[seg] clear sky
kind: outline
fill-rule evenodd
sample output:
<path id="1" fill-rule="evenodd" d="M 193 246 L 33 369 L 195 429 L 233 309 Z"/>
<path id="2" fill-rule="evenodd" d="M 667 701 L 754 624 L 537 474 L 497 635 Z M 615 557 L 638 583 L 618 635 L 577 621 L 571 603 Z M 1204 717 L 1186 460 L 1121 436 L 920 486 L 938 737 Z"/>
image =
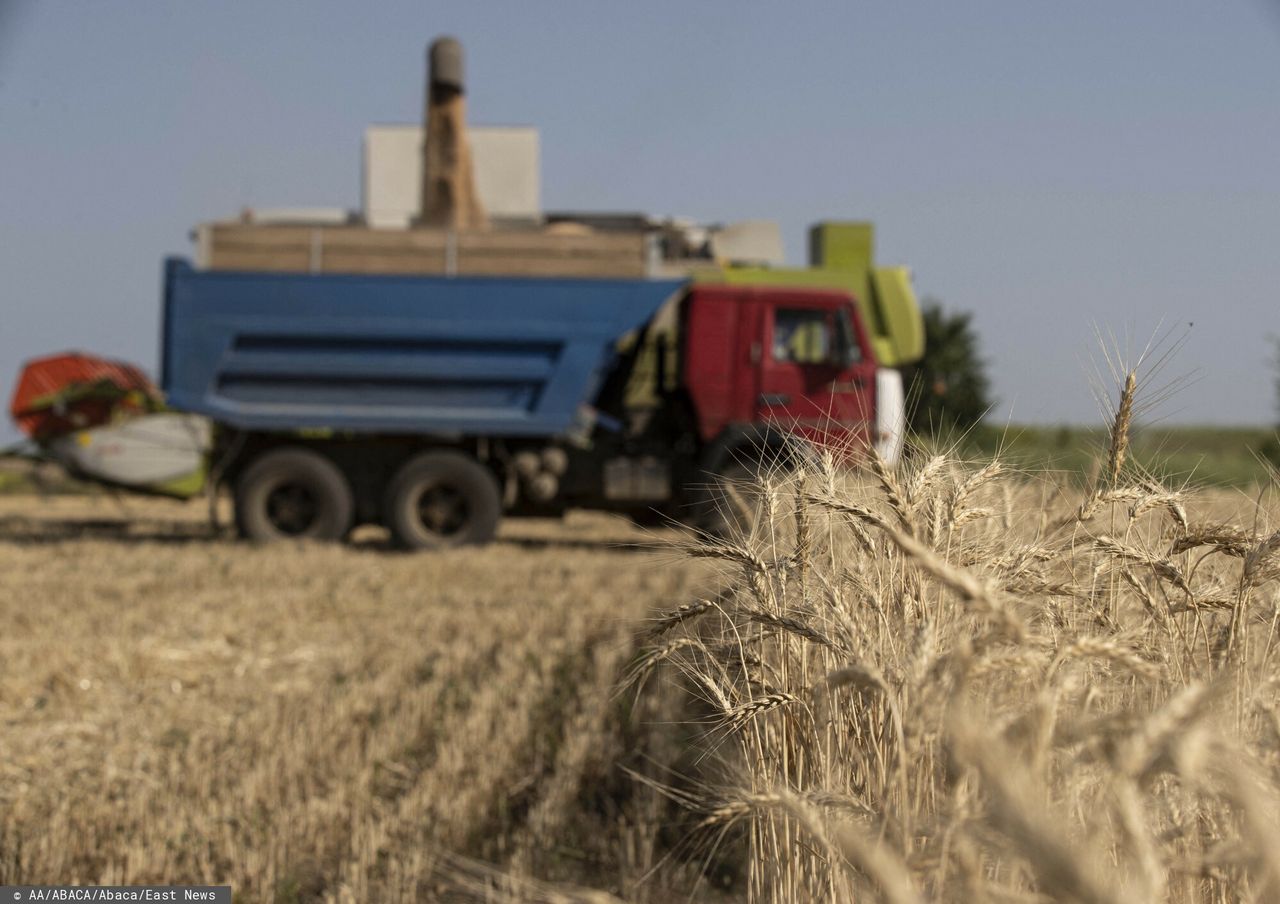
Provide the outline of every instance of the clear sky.
<path id="1" fill-rule="evenodd" d="M 1069 3 L 979 0 L 901 3 L 595 2 L 229 2 L 0 0 L 0 391 L 6 401 L 23 358 L 77 347 L 156 366 L 161 258 L 190 251 L 189 228 L 249 206 L 359 205 L 360 141 L 366 123 L 420 119 L 426 42 L 442 32 L 457 35 L 467 48 L 471 117 L 477 123 L 529 123 L 541 129 L 546 208 L 637 210 L 717 221 L 761 217 L 781 221 L 791 258 L 800 263 L 806 225 L 822 218 L 871 219 L 877 224 L 879 259 L 912 266 L 919 293 L 974 313 L 1003 419 L 1044 423 L 1097 421 L 1089 380 L 1098 331 L 1129 338 L 1135 351 L 1163 324 L 1186 342 L 1165 372 L 1195 378 L 1160 411 L 1173 423 L 1270 423 L 1276 418 L 1268 337 L 1280 328 L 1280 9 L 1274 0 L 1075 0 Z"/>

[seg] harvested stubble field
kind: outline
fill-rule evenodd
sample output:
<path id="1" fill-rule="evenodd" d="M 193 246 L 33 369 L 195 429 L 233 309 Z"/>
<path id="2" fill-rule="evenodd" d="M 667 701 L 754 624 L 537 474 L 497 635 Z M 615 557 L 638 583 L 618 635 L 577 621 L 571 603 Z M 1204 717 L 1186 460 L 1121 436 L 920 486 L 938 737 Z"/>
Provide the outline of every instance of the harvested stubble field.
<path id="1" fill-rule="evenodd" d="M 627 654 L 634 620 L 705 593 L 708 568 L 671 555 L 624 548 L 654 538 L 613 517 L 576 515 L 563 524 L 511 523 L 497 545 L 439 555 L 404 555 L 385 551 L 376 535 L 353 547 L 298 545 L 263 547 L 207 537 L 201 506 L 94 498 L 10 496 L 0 504 L 0 882 L 144 883 L 171 880 L 234 884 L 238 900 L 416 900 L 436 893 L 434 849 L 445 849 L 556 876 L 607 871 L 620 891 L 651 868 L 650 828 L 628 826 L 632 813 L 607 811 L 617 797 L 614 676 Z"/>
<path id="2" fill-rule="evenodd" d="M 732 492 L 734 505 L 757 510 L 751 532 L 726 539 L 641 534 L 613 519 L 578 517 L 561 526 L 515 525 L 494 548 L 412 558 L 366 548 L 261 548 L 193 538 L 200 528 L 152 517 L 126 529 L 60 500 L 35 516 L 14 502 L 1 519 L 3 642 L 0 874 L 35 881 L 231 880 L 245 900 L 584 900 L 706 898 L 715 890 L 755 901 L 1217 903 L 1280 901 L 1280 524 L 1270 489 L 1201 492 L 1161 482 L 1127 458 L 1132 376 L 1088 486 L 916 449 L 896 472 L 876 460 L 850 471 L 831 456 L 802 451 L 798 468 Z M 615 548 L 640 539 L 666 541 L 665 551 Z"/>

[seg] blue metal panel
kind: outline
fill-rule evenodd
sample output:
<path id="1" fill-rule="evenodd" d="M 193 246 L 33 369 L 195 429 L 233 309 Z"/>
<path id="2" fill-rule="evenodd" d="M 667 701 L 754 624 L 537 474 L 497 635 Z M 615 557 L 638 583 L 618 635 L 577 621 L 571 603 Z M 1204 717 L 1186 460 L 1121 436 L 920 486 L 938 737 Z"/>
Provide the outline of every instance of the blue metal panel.
<path id="1" fill-rule="evenodd" d="M 675 281 L 303 275 L 194 270 L 186 260 L 167 260 L 161 382 L 171 405 L 239 428 L 263 430 L 321 429 L 431 434 L 554 435 L 570 428 L 579 405 L 594 399 L 619 336 L 644 324 L 683 284 Z"/>

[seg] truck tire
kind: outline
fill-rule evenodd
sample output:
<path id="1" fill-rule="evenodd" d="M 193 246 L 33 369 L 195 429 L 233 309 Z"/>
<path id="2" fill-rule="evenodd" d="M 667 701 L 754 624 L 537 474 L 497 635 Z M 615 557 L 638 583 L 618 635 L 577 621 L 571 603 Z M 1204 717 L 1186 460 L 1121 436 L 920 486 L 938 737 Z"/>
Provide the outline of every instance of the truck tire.
<path id="1" fill-rule="evenodd" d="M 470 456 L 454 451 L 433 451 L 416 456 L 402 466 L 387 487 L 384 510 L 387 524 L 397 545 L 408 550 L 439 549 L 488 543 L 495 534 L 502 511 L 500 488 L 494 475 Z"/>
<path id="2" fill-rule="evenodd" d="M 757 488 L 759 469 L 731 460 L 715 474 L 710 476 L 707 484 L 695 494 L 692 523 L 696 529 L 712 537 L 724 539 L 735 539 L 750 535 L 760 519 L 760 494 Z"/>
<path id="3" fill-rule="evenodd" d="M 674 523 L 674 519 L 663 510 L 655 508 L 644 509 L 631 511 L 628 516 L 632 523 L 641 528 L 652 528 L 669 527 Z"/>
<path id="4" fill-rule="evenodd" d="M 352 491 L 345 477 L 333 462 L 319 453 L 304 448 L 281 448 L 264 453 L 252 462 L 237 481 L 235 493 L 236 523 L 241 536 L 258 541 L 270 541 L 291 538 L 337 541 L 345 536 L 352 523 L 354 508 Z"/>

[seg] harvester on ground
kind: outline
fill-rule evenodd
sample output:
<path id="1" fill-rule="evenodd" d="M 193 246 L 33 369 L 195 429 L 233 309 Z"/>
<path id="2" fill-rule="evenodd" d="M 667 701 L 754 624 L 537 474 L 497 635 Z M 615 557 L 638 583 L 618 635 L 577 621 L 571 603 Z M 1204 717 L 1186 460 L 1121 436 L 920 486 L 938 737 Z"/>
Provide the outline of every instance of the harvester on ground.
<path id="1" fill-rule="evenodd" d="M 10 405 L 11 418 L 28 439 L 10 454 L 59 463 L 72 477 L 124 490 L 183 499 L 203 492 L 205 485 L 206 459 L 212 436 L 212 425 L 205 417 L 169 410 L 162 393 L 140 369 L 132 365 L 72 351 L 27 362 L 19 376 Z"/>

